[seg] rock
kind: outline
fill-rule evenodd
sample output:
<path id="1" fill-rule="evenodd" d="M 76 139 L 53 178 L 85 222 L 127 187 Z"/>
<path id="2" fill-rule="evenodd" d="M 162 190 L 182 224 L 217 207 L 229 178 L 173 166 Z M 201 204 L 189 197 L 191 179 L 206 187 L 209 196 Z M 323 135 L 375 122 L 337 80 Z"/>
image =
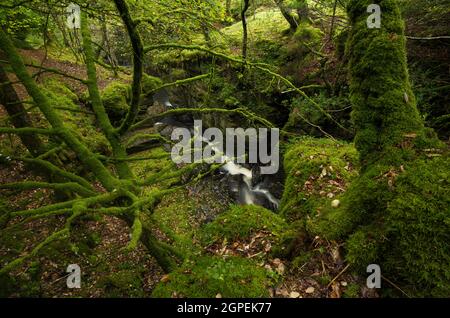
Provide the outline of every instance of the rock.
<path id="1" fill-rule="evenodd" d="M 285 271 L 285 267 L 283 263 L 280 263 L 276 269 L 276 270 L 281 276 Z"/>
<path id="2" fill-rule="evenodd" d="M 314 293 L 315 289 L 315 288 L 311 286 L 307 288 L 305 292 L 305 293 L 310 294 Z"/>
<path id="3" fill-rule="evenodd" d="M 300 297 L 300 293 L 293 291 L 292 291 L 289 296 L 291 298 L 298 298 Z"/>
<path id="4" fill-rule="evenodd" d="M 282 261 L 278 258 L 276 258 L 271 262 L 275 265 L 278 266 L 281 262 Z"/>
<path id="5" fill-rule="evenodd" d="M 331 202 L 331 206 L 334 208 L 336 208 L 340 206 L 340 200 L 336 200 L 338 199 L 334 200 Z"/>

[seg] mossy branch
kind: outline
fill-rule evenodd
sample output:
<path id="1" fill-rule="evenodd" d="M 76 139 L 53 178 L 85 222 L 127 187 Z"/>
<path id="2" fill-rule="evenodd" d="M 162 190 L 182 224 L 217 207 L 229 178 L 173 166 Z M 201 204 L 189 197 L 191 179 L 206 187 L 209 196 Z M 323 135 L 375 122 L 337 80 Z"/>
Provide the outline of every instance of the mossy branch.
<path id="1" fill-rule="evenodd" d="M 125 250 L 128 251 L 134 250 L 137 246 L 141 238 L 142 234 L 142 224 L 139 218 L 139 213 L 137 213 L 135 217 L 133 222 L 131 236 L 131 240 L 126 247 Z"/>
<path id="2" fill-rule="evenodd" d="M 98 155 L 99 160 L 103 160 L 106 162 L 114 162 L 121 161 L 126 162 L 139 161 L 152 160 L 156 160 L 166 158 L 170 158 L 170 154 L 168 153 L 164 153 L 162 154 L 149 156 L 139 157 L 135 157 L 115 158 L 102 155 Z"/>
<path id="3" fill-rule="evenodd" d="M 143 68 L 144 46 L 135 24 L 132 19 L 128 5 L 124 0 L 114 0 L 114 2 L 128 33 L 133 49 L 133 72 L 132 93 L 130 107 L 122 124 L 118 130 L 120 135 L 126 132 L 135 121 L 138 114 L 142 88 L 141 86 L 143 74 Z"/>
<path id="4" fill-rule="evenodd" d="M 25 162 L 31 164 L 37 165 L 43 168 L 52 173 L 60 176 L 72 181 L 76 182 L 84 187 L 89 190 L 93 191 L 91 184 L 85 179 L 75 174 L 66 171 L 62 169 L 48 161 L 40 159 L 34 158 L 14 158 L 13 156 L 12 160 L 16 160 Z"/>
<path id="5" fill-rule="evenodd" d="M 51 135 L 56 135 L 60 132 L 56 129 L 46 128 L 35 128 L 31 127 L 17 128 L 12 128 L 0 127 L 0 134 L 5 133 L 21 135 L 22 134 L 29 134 L 34 135 L 32 134 Z"/>
<path id="6" fill-rule="evenodd" d="M 0 189 L 19 190 L 44 189 L 50 189 L 62 191 L 70 191 L 81 195 L 86 197 L 88 196 L 92 196 L 96 194 L 94 191 L 87 189 L 79 184 L 74 182 L 60 183 L 50 183 L 44 182 L 27 181 L 23 182 L 16 182 L 12 183 L 0 184 Z"/>
<path id="7" fill-rule="evenodd" d="M 54 204 L 31 210 L 24 210 L 12 212 L 10 216 L 30 216 L 37 215 L 49 212 L 63 209 L 72 207 L 74 204 L 82 202 L 88 207 L 97 204 L 106 204 L 111 202 L 115 200 L 124 195 L 124 193 L 120 191 L 114 191 L 110 193 L 101 194 L 96 196 L 71 200 Z"/>
<path id="8" fill-rule="evenodd" d="M 86 209 L 86 205 L 82 202 L 76 202 L 72 208 L 73 213 L 66 221 L 64 227 L 60 230 L 55 232 L 49 236 L 35 247 L 30 253 L 18 258 L 4 266 L 0 271 L 0 275 L 6 274 L 23 263 L 30 258 L 36 256 L 41 249 L 47 245 L 57 240 L 65 238 L 69 236 L 70 231 L 70 227 L 74 219 L 80 215 Z"/>
<path id="9" fill-rule="evenodd" d="M 159 134 L 151 134 L 139 133 L 135 135 L 134 135 L 126 142 L 126 146 L 128 147 L 132 145 L 132 144 L 141 139 L 152 140 L 157 140 L 163 143 L 168 144 L 173 144 L 174 142 L 170 140 Z"/>
<path id="10" fill-rule="evenodd" d="M 211 75 L 209 72 L 208 74 L 204 74 L 188 78 L 180 80 L 174 81 L 176 82 L 167 83 L 156 88 L 148 92 L 145 93 L 148 94 L 149 94 L 157 91 L 161 89 L 174 86 L 178 86 L 201 80 L 207 78 L 211 77 Z"/>
<path id="11" fill-rule="evenodd" d="M 43 241 L 36 246 L 30 253 L 18 258 L 4 266 L 4 267 L 0 269 L 0 275 L 3 275 L 18 267 L 19 266 L 27 260 L 32 257 L 36 256 L 41 249 L 47 245 L 59 239 L 61 239 L 68 236 L 69 232 L 70 231 L 66 228 L 63 229 L 56 232 L 55 232 L 49 236 Z"/>
<path id="12" fill-rule="evenodd" d="M 98 121 L 99 125 L 110 144 L 111 145 L 114 157 L 126 157 L 126 149 L 121 145 L 119 137 L 116 131 L 112 125 L 106 112 L 101 98 L 97 82 L 97 76 L 95 64 L 95 57 L 92 45 L 92 41 L 88 18 L 86 13 L 82 11 L 81 18 L 81 32 L 83 40 L 83 47 L 85 55 L 86 65 L 88 77 L 88 88 L 93 110 Z M 123 162 L 116 162 L 116 166 L 120 179 L 132 179 L 133 175 L 128 165 Z"/>

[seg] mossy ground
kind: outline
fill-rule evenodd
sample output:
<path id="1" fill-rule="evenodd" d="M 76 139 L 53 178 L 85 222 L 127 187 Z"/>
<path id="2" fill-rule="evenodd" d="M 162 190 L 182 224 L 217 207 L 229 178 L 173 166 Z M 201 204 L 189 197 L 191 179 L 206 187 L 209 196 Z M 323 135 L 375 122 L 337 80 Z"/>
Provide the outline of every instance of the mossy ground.
<path id="1" fill-rule="evenodd" d="M 226 258 L 205 256 L 192 260 L 186 261 L 180 268 L 168 275 L 166 281 L 159 284 L 154 290 L 152 294 L 153 297 L 178 297 L 201 298 L 213 298 L 217 296 L 239 298 L 244 297 L 254 298 L 269 297 L 268 289 L 271 285 L 271 281 L 275 280 L 276 274 L 268 270 L 263 267 L 259 267 L 249 260 L 235 257 Z"/>
<path id="2" fill-rule="evenodd" d="M 293 221 L 315 216 L 320 213 L 325 207 L 330 206 L 332 201 L 337 199 L 345 190 L 350 182 L 358 175 L 357 170 L 358 155 L 353 145 L 343 142 L 339 142 L 328 139 L 317 139 L 308 137 L 297 140 L 287 147 L 284 159 L 284 165 L 287 176 L 285 184 L 285 190 L 281 202 L 280 213 L 289 220 Z"/>

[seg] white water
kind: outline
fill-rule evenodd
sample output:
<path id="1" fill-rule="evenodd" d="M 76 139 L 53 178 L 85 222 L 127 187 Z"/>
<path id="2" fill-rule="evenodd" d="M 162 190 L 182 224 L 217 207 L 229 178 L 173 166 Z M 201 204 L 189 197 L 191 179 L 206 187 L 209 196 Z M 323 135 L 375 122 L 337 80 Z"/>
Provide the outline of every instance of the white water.
<path id="1" fill-rule="evenodd" d="M 261 188 L 261 184 L 256 185 L 255 187 L 252 187 L 252 183 L 253 175 L 251 170 L 244 167 L 234 162 L 233 158 L 226 155 L 221 155 L 219 163 L 223 163 L 222 169 L 231 175 L 242 175 L 242 179 L 244 183 L 244 185 L 241 189 L 245 204 L 256 204 L 256 194 L 258 193 L 262 195 L 277 209 L 279 205 L 279 201 L 266 189 Z M 205 138 L 203 138 L 203 141 L 210 145 L 212 150 L 218 155 L 220 154 L 220 150 L 213 146 L 213 143 Z"/>

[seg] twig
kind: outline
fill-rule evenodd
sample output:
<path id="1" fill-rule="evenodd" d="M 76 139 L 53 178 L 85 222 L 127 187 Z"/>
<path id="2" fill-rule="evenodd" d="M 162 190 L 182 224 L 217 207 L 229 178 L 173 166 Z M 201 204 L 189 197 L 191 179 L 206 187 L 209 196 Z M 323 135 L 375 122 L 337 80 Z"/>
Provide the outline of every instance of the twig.
<path id="1" fill-rule="evenodd" d="M 409 298 L 411 298 L 410 296 L 394 283 L 382 275 L 380 276 L 395 288 L 401 292 L 406 296 Z"/>
<path id="2" fill-rule="evenodd" d="M 338 275 L 333 278 L 327 286 L 328 289 L 332 284 L 334 282 L 349 268 L 350 264 L 347 264 L 347 265 Z"/>

